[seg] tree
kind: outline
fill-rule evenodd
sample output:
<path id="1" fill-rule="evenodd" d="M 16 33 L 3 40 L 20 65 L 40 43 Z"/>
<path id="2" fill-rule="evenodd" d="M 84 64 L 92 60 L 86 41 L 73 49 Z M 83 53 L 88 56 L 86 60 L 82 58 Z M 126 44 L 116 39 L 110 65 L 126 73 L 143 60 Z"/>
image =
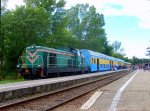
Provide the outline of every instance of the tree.
<path id="1" fill-rule="evenodd" d="M 4 42 L 6 36 L 5 33 L 5 29 L 4 31 L 5 27 L 4 26 L 3 28 L 4 24 L 8 21 L 4 19 L 5 15 L 5 12 L 6 14 L 8 10 L 6 9 L 7 1 L 8 0 L 2 0 L 1 3 L 1 23 L 0 36 L 1 34 L 0 41 L 0 71 L 2 71 L 4 60 L 5 59 L 4 56 L 5 55 L 4 52 L 5 52 L 4 47 L 5 43 Z"/>
<path id="2" fill-rule="evenodd" d="M 110 42 L 105 41 L 103 44 L 105 45 L 103 46 L 105 50 L 101 53 L 103 53 L 107 55 L 112 56 L 113 54 L 113 46 L 112 48 L 111 44 L 108 43 Z"/>
<path id="3" fill-rule="evenodd" d="M 147 48 L 147 52 L 146 56 L 149 56 L 150 59 L 150 47 Z"/>
<path id="4" fill-rule="evenodd" d="M 146 56 L 149 56 L 150 59 L 150 47 L 147 47 L 146 50 Z"/>
<path id="5" fill-rule="evenodd" d="M 133 65 L 139 64 L 140 63 L 140 59 L 134 56 L 133 56 L 131 61 Z"/>
<path id="6" fill-rule="evenodd" d="M 48 34 L 45 37 L 42 42 L 44 43 L 43 45 L 51 47 L 66 46 L 70 43 L 73 43 L 72 35 L 66 28 L 68 24 L 67 23 L 67 19 L 65 15 L 66 11 L 64 8 L 64 6 L 66 2 L 63 0 L 24 0 L 27 6 L 27 7 L 38 8 L 42 7 L 49 16 L 48 21 L 49 19 L 49 23 L 48 25 L 50 26 L 48 30 Z"/>
<path id="7" fill-rule="evenodd" d="M 124 52 L 124 48 L 121 48 L 121 42 L 117 41 L 115 41 L 112 43 L 113 51 L 114 51 L 112 55 L 117 58 L 124 59 L 125 53 Z"/>
<path id="8" fill-rule="evenodd" d="M 42 7 L 38 8 L 29 8 L 31 7 L 26 8 L 25 6 L 19 6 L 21 7 L 17 7 L 16 10 L 13 10 L 8 12 L 3 15 L 2 22 L 2 29 L 1 29 L 5 36 L 4 41 L 5 46 L 4 47 L 5 52 L 6 64 L 5 64 L 8 68 L 12 68 L 16 66 L 17 60 L 18 58 L 21 54 L 25 47 L 30 45 L 34 43 L 39 43 L 40 45 L 40 41 L 44 38 L 47 33 L 49 26 L 49 22 L 48 17 L 49 19 L 49 14 L 46 13 Z M 3 22 L 6 21 L 8 22 Z"/>
<path id="9" fill-rule="evenodd" d="M 106 36 L 105 31 L 103 28 L 104 24 L 105 25 L 104 21 L 104 17 L 103 15 L 96 12 L 96 8 L 93 6 L 90 7 L 88 4 L 77 4 L 75 7 L 71 7 L 73 8 L 67 10 L 68 26 L 68 30 L 73 34 L 73 38 L 74 38 L 78 41 L 77 48 L 85 48 L 96 51 L 101 52 L 105 52 L 105 49 L 104 44 L 107 44 L 107 40 Z"/>
<path id="10" fill-rule="evenodd" d="M 121 42 L 117 41 L 114 41 L 112 44 L 113 49 L 114 47 L 114 52 L 116 53 L 120 53 L 121 49 L 122 51 L 121 46 Z"/>

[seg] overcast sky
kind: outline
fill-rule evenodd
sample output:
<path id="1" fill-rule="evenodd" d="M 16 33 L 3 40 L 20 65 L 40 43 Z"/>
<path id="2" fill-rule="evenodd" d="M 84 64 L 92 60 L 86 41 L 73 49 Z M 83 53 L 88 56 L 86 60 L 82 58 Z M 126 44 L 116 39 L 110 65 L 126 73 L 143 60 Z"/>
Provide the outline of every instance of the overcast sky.
<path id="1" fill-rule="evenodd" d="M 70 8 L 70 7 L 75 5 L 78 3 L 87 3 L 96 7 L 98 13 L 103 14 L 104 14 L 105 20 L 105 26 L 104 28 L 106 29 L 107 37 L 110 42 L 111 43 L 115 41 L 116 40 L 121 42 L 127 56 L 127 57 L 132 58 L 130 57 L 135 56 L 140 58 L 144 58 L 146 57 L 145 54 L 146 50 L 145 50 L 149 45 L 150 47 L 150 0 L 67 0 L 66 8 Z M 24 4 L 23 3 L 22 0 L 9 0 L 8 5 L 9 9 L 13 9 L 15 8 L 15 4 L 20 5 Z"/>

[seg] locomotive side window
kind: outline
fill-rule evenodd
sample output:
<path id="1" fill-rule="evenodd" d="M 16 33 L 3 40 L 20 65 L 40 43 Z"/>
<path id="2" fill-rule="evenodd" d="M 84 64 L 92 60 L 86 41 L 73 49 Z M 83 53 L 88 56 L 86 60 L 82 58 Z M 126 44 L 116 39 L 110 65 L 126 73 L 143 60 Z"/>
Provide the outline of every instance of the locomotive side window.
<path id="1" fill-rule="evenodd" d="M 51 66 L 55 66 L 56 64 L 56 54 L 50 53 L 49 54 L 49 65 Z"/>

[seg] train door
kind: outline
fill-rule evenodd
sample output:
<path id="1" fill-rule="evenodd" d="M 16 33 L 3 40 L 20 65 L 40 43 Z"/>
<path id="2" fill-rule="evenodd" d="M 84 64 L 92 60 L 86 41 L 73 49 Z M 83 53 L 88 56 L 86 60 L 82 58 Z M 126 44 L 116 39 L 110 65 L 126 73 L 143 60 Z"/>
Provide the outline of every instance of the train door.
<path id="1" fill-rule="evenodd" d="M 47 52 L 43 52 L 43 57 L 44 69 L 48 68 L 47 67 L 47 59 L 48 53 Z"/>
<path id="2" fill-rule="evenodd" d="M 99 71 L 99 59 L 97 57 L 97 71 Z"/>
<path id="3" fill-rule="evenodd" d="M 110 61 L 110 69 L 113 70 L 113 61 Z"/>
<path id="4" fill-rule="evenodd" d="M 43 52 L 43 70 L 44 76 L 47 76 L 47 59 L 48 53 L 47 52 Z"/>
<path id="5" fill-rule="evenodd" d="M 111 70 L 112 68 L 112 63 L 113 62 L 109 61 L 110 67 Z"/>

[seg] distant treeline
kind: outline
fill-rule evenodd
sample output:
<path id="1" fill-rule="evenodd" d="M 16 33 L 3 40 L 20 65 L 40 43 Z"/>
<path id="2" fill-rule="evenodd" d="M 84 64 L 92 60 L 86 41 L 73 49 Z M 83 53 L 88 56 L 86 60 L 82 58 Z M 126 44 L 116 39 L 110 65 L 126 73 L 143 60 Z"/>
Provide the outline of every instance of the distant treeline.
<path id="1" fill-rule="evenodd" d="M 104 27 L 105 26 L 104 15 L 96 12 L 96 8 L 87 4 L 79 4 L 69 9 L 65 9 L 66 1 L 62 0 L 24 0 L 26 6 L 17 6 L 15 10 L 10 10 L 6 9 L 7 0 L 2 0 L 1 13 L 1 22 L 0 53 L 0 71 L 4 70 L 8 70 L 10 71 L 15 69 L 17 62 L 19 56 L 24 52 L 26 47 L 33 44 L 57 48 L 55 47 L 63 46 L 68 47 L 66 46 L 82 49 L 84 48 L 103 53 L 112 56 L 122 59 L 129 62 L 136 63 L 140 61 L 140 60 L 138 58 L 130 60 L 131 59 L 126 58 L 123 49 L 120 42 L 116 41 L 111 45 L 107 39 L 106 33 Z M 145 62 L 148 60 L 144 59 L 141 61 Z"/>

